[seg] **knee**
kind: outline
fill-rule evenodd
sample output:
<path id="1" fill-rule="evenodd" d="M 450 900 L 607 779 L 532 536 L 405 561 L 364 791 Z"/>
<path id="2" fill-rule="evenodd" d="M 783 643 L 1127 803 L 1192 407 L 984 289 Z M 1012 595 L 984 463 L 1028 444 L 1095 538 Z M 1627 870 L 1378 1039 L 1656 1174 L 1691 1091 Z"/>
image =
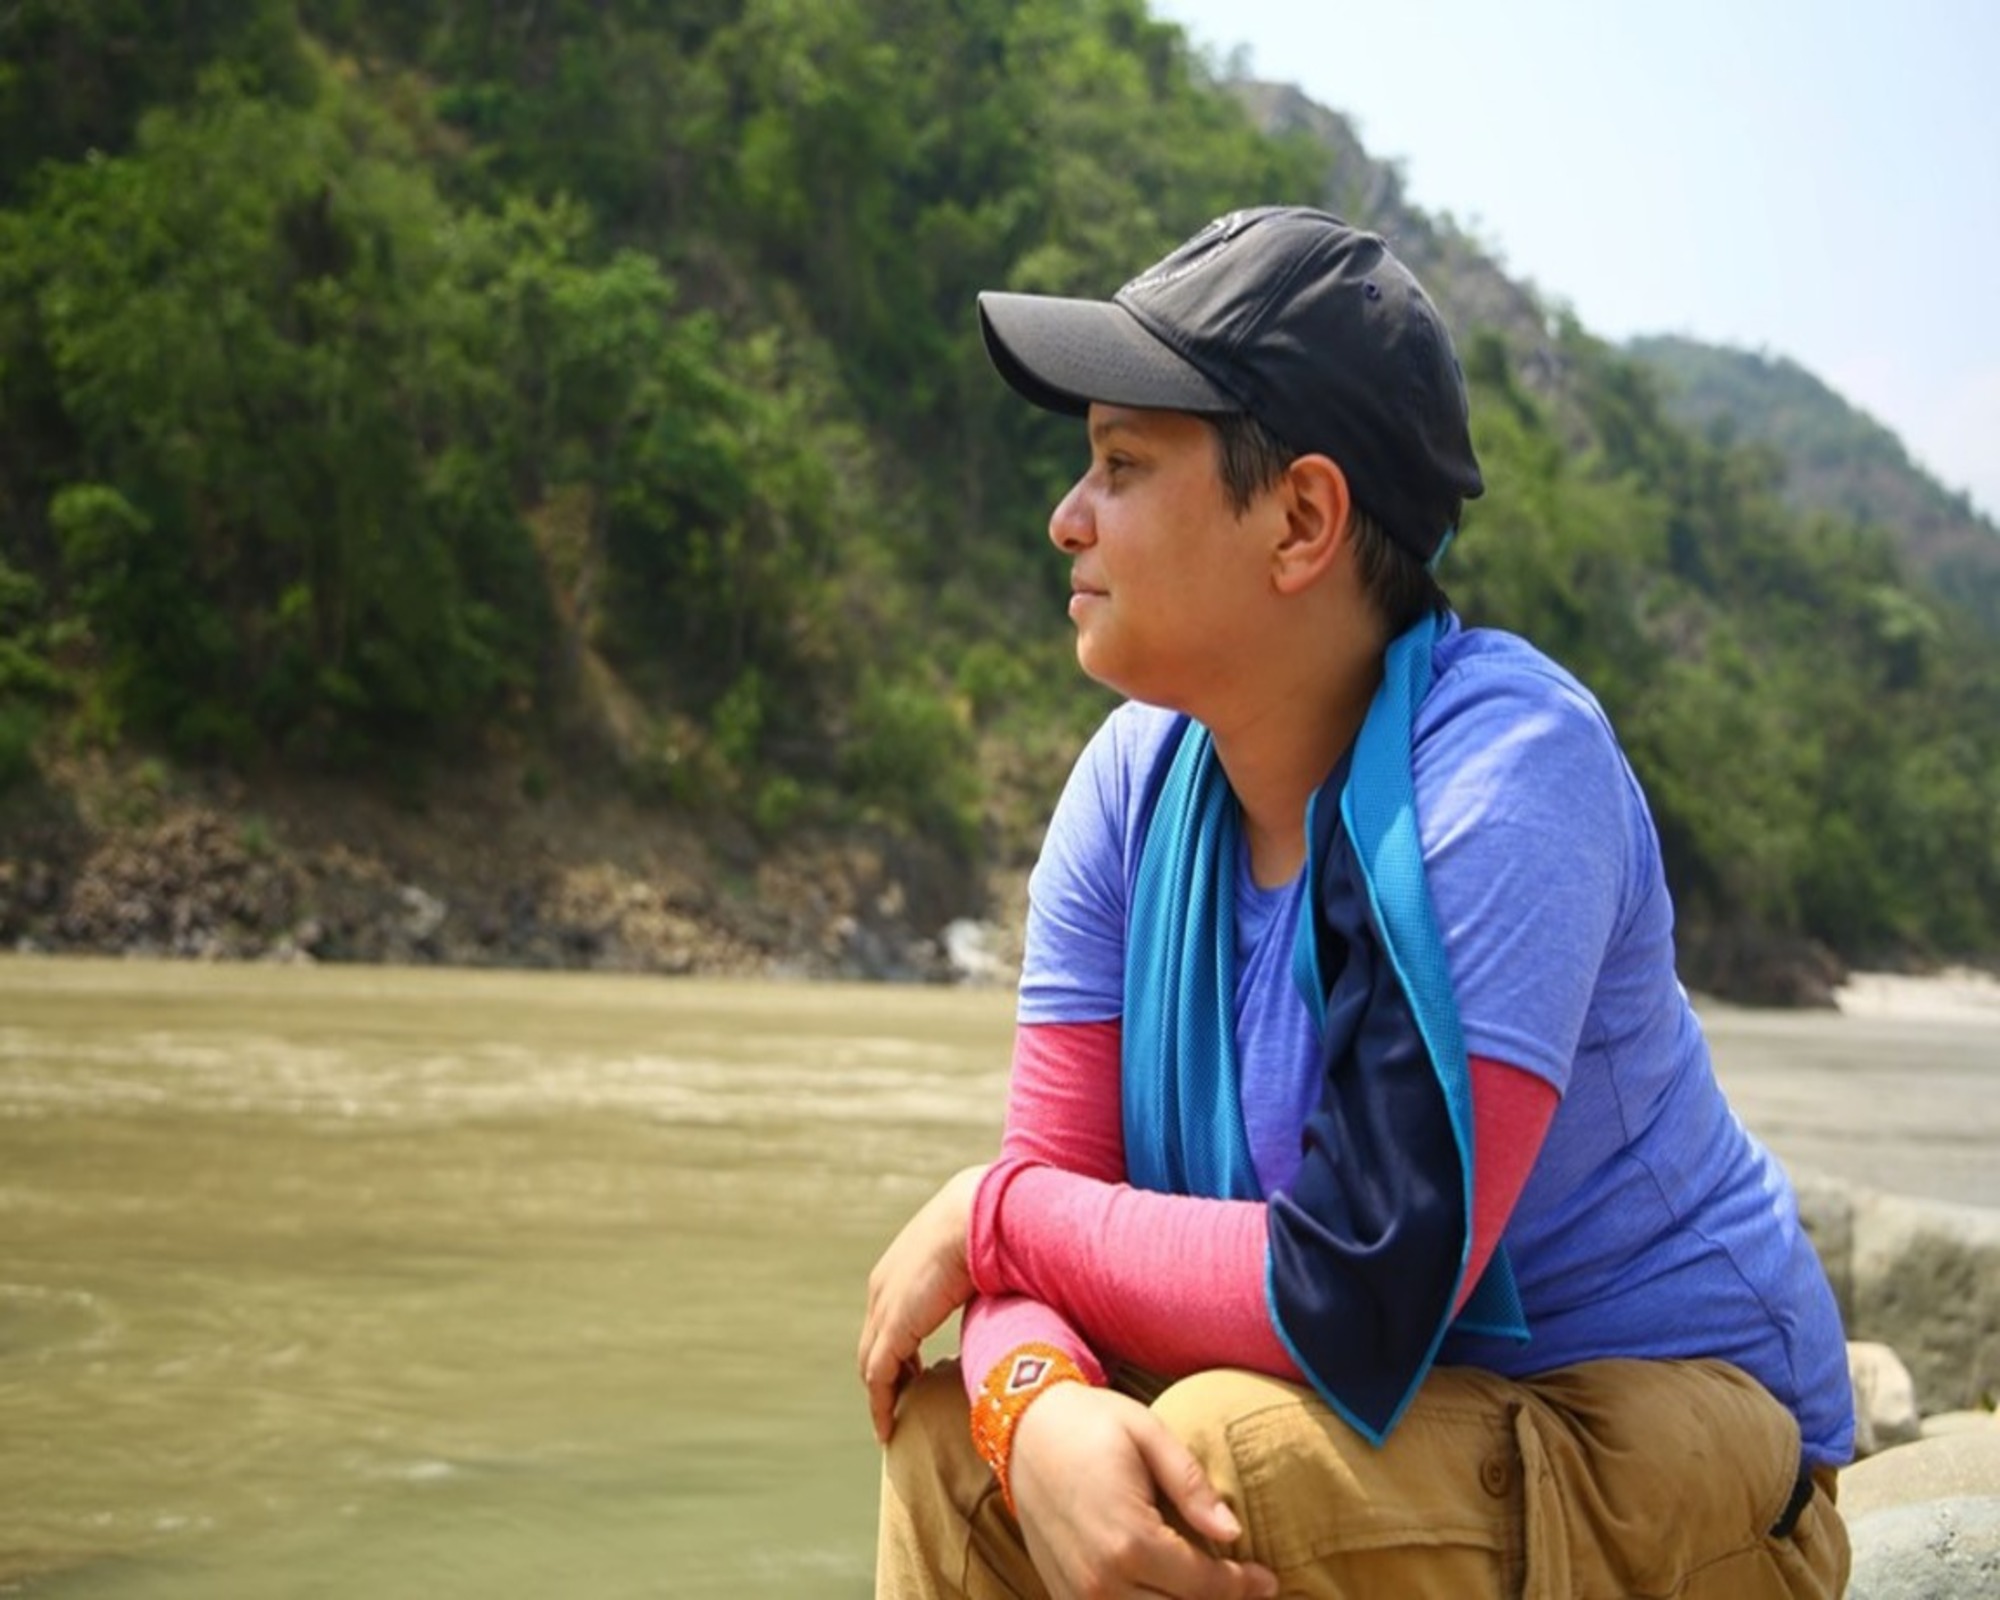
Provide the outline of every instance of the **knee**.
<path id="1" fill-rule="evenodd" d="M 1151 1410 L 1188 1449 L 1217 1495 L 1230 1506 L 1246 1531 L 1246 1541 L 1235 1554 L 1257 1556 L 1261 1542 L 1260 1515 L 1251 1484 L 1267 1470 L 1258 1458 L 1270 1444 L 1275 1414 L 1294 1415 L 1302 1405 L 1297 1390 L 1261 1375 L 1234 1369 L 1216 1369 L 1193 1374 L 1170 1385 L 1152 1404 Z"/>
<path id="2" fill-rule="evenodd" d="M 969 1404 L 956 1361 L 946 1361 L 927 1370 L 908 1386 L 899 1400 L 893 1432 L 884 1452 L 885 1483 L 906 1505 L 927 1501 L 967 1472 L 966 1457 L 975 1457 L 970 1443 Z"/>
<path id="3" fill-rule="evenodd" d="M 1199 1372 L 1172 1383 L 1153 1403 L 1151 1409 L 1205 1466 L 1213 1466 L 1232 1458 L 1231 1432 L 1233 1422 L 1271 1407 L 1296 1405 L 1295 1391 L 1277 1381 L 1237 1369 L 1216 1369 Z"/>
<path id="4" fill-rule="evenodd" d="M 969 1405 L 957 1363 L 947 1363 L 920 1376 L 901 1396 L 894 1430 L 885 1449 L 877 1551 L 877 1594 L 904 1597 L 1027 1592 L 1019 1587 L 970 1588 L 975 1572 L 1004 1559 L 1011 1518 L 1003 1523 L 992 1475 L 970 1442 Z"/>

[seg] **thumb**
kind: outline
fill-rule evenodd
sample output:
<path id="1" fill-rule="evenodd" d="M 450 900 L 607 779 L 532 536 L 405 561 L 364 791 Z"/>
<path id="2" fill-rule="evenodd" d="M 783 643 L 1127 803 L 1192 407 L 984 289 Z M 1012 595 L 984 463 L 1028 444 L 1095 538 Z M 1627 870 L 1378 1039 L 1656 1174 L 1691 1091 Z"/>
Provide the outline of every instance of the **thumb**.
<path id="1" fill-rule="evenodd" d="M 1238 1518 L 1218 1494 L 1199 1461 L 1165 1424 L 1149 1412 L 1135 1431 L 1136 1441 L 1152 1478 L 1192 1530 L 1221 1544 L 1238 1540 L 1243 1531 Z"/>

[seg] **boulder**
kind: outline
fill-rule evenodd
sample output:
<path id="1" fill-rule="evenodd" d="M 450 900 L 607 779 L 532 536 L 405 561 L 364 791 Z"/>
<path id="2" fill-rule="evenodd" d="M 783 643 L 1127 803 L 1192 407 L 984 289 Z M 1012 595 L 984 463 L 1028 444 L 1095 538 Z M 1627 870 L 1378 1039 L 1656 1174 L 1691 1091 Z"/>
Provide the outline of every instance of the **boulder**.
<path id="1" fill-rule="evenodd" d="M 1892 1347 L 1908 1370 L 1920 1410 L 1984 1409 L 2000 1389 L 2000 1211 L 1892 1195 L 1855 1187 L 1821 1174 L 1794 1174 L 1802 1221 L 1826 1271 L 1851 1340 Z"/>
<path id="2" fill-rule="evenodd" d="M 1926 1501 L 1889 1507 L 1849 1521 L 1853 1560 L 1847 1600 L 1992 1600 L 2000 1595 L 2000 1496 L 1978 1496 Z M 1884 1460 L 1904 1452 L 1892 1451 Z"/>
<path id="3" fill-rule="evenodd" d="M 1849 1376 L 1853 1388 L 1856 1423 L 1856 1454 L 1862 1457 L 1871 1457 L 1878 1451 L 1919 1438 L 1922 1426 L 1914 1384 L 1908 1369 L 1892 1348 L 1880 1342 L 1855 1341 L 1847 1345 Z"/>
<path id="4" fill-rule="evenodd" d="M 1956 1433 L 1918 1441 L 1886 1450 L 1843 1471 L 1839 1476 L 1838 1507 L 1850 1525 L 1882 1510 L 1923 1502 L 1965 1498 L 2000 1500 L 2000 1428 Z"/>
<path id="5" fill-rule="evenodd" d="M 1853 1210 L 1850 1331 L 1855 1338 L 1891 1345 L 1906 1363 L 1923 1409 L 1944 1410 L 1984 1406 L 1987 1397 L 2000 1390 L 2000 1212 L 1857 1190 Z"/>
<path id="6" fill-rule="evenodd" d="M 1802 1225 L 1825 1270 L 1845 1325 L 1853 1328 L 1853 1280 L 1855 1188 L 1846 1181 L 1818 1173 L 1798 1172 L 1793 1177 Z"/>
<path id="7" fill-rule="evenodd" d="M 1923 1417 L 1920 1428 L 1923 1438 L 1942 1437 L 1955 1434 L 1992 1432 L 2000 1428 L 2000 1413 L 1971 1409 L 1963 1409 L 1943 1412 Z"/>

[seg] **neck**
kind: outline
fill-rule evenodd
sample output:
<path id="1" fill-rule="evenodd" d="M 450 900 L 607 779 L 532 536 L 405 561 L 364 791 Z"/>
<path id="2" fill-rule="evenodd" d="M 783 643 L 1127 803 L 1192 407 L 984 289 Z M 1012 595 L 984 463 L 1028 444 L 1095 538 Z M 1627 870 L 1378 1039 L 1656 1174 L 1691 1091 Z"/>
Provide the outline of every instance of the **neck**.
<path id="1" fill-rule="evenodd" d="M 1289 882 L 1301 870 L 1307 854 L 1306 817 L 1309 801 L 1356 738 L 1382 674 L 1378 655 L 1314 691 L 1303 685 L 1292 685 L 1266 699 L 1253 712 L 1224 726 L 1210 725 L 1216 753 L 1239 804 L 1254 880 L 1263 888 Z"/>

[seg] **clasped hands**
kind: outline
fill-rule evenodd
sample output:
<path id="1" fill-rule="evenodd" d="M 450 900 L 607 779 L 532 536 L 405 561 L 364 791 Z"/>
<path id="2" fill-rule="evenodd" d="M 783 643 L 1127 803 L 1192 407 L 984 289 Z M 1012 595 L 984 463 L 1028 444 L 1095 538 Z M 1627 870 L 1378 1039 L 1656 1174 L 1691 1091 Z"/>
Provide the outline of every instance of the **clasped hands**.
<path id="1" fill-rule="evenodd" d="M 1055 1600 L 1084 1596 L 1164 1596 L 1182 1600 L 1262 1600 L 1278 1593 L 1276 1577 L 1266 1568 L 1210 1555 L 1172 1526 L 1161 1507 L 1170 1507 L 1196 1535 L 1224 1544 L 1241 1537 L 1241 1526 L 1183 1442 L 1141 1402 L 1112 1390 L 1064 1382 L 1037 1398 L 1021 1419 L 1013 1444 L 1011 1483 L 1029 1557 Z M 967 1240 L 974 1201 L 987 1168 L 974 1165 L 951 1176 L 899 1232 L 871 1272 L 857 1360 L 877 1440 L 886 1444 L 894 1432 L 897 1397 L 922 1370 L 921 1344 L 973 1295 Z"/>

